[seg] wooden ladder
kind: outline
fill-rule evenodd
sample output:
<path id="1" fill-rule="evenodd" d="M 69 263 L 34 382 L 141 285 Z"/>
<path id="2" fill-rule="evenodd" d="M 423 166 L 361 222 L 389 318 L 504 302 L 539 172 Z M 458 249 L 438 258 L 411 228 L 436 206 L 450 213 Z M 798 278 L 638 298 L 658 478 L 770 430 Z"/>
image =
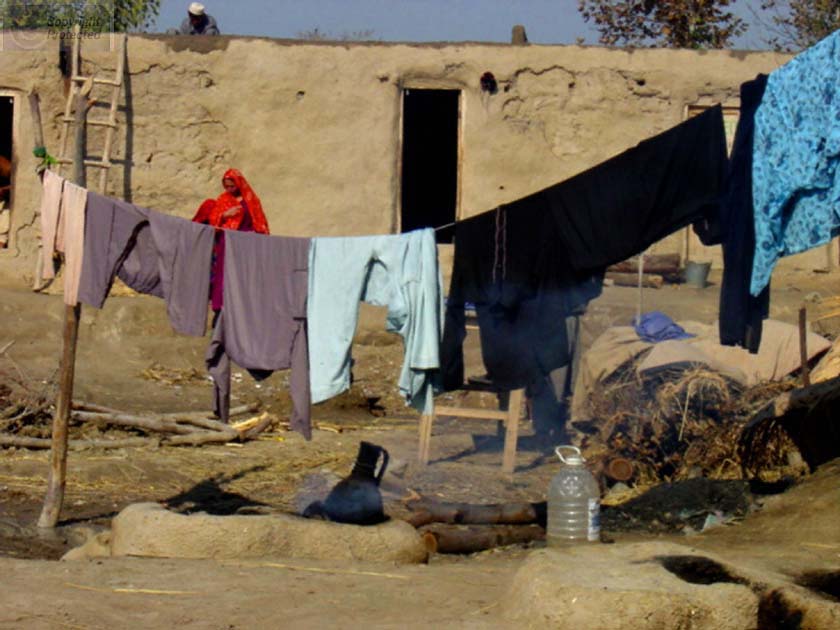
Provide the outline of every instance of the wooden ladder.
<path id="1" fill-rule="evenodd" d="M 108 171 L 112 165 L 110 158 L 114 137 L 117 127 L 117 117 L 118 103 L 124 76 L 126 47 L 126 37 L 124 33 L 115 35 L 117 42 L 117 61 L 114 79 L 81 76 L 80 64 L 80 28 L 78 24 L 74 26 L 74 36 L 72 40 L 71 82 L 66 101 L 62 123 L 57 171 L 61 176 L 63 165 L 73 165 L 73 160 L 68 154 L 68 146 L 72 127 L 75 121 L 73 114 L 73 108 L 77 94 L 88 95 L 96 85 L 110 86 L 109 116 L 106 120 L 99 119 L 87 120 L 86 125 L 105 127 L 105 139 L 101 158 L 97 160 L 85 160 L 83 165 L 100 169 L 99 192 L 105 194 Z"/>

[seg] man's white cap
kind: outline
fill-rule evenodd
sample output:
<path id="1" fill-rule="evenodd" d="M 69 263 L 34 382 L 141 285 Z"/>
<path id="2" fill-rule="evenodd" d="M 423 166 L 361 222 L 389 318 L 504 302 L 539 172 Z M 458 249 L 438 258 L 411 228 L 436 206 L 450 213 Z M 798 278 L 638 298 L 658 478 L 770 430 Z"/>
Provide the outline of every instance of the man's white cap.
<path id="1" fill-rule="evenodd" d="M 197 2 L 193 2 L 189 5 L 188 12 L 193 15 L 198 16 L 204 15 L 205 11 L 205 6 L 201 3 Z"/>

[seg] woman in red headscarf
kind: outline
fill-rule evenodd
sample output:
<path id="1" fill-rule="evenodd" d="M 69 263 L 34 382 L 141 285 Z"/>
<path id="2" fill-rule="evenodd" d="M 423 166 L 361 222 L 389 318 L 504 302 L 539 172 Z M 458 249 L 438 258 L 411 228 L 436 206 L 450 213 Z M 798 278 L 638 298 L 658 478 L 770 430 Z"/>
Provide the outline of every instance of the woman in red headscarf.
<path id="1" fill-rule="evenodd" d="M 213 310 L 218 312 L 223 306 L 223 279 L 225 243 L 223 229 L 255 232 L 268 235 L 269 230 L 259 197 L 254 192 L 240 171 L 236 169 L 229 169 L 223 174 L 222 183 L 225 190 L 216 200 L 209 199 L 204 201 L 194 216 L 193 221 L 210 225 L 218 229 L 214 246 L 211 273 L 211 285 L 210 298 Z"/>
<path id="2" fill-rule="evenodd" d="M 236 169 L 229 169 L 223 174 L 222 183 L 225 190 L 216 200 L 209 199 L 204 201 L 192 221 L 209 224 L 214 227 L 242 231 L 253 231 L 264 234 L 269 234 L 269 230 L 259 197 L 254 192 L 240 171 Z"/>

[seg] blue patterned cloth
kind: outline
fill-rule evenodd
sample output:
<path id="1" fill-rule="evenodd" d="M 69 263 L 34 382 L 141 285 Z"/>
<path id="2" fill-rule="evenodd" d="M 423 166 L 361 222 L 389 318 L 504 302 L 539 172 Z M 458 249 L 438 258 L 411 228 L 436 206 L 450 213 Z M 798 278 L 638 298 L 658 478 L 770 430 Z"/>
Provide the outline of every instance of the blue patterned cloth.
<path id="1" fill-rule="evenodd" d="M 840 232 L 840 67 L 840 31 L 836 31 L 770 74 L 766 90 L 755 115 L 755 132 L 753 150 L 753 187 L 756 246 L 751 279 L 750 293 L 756 297 L 768 283 L 775 263 L 780 257 L 801 252 L 828 242 Z"/>

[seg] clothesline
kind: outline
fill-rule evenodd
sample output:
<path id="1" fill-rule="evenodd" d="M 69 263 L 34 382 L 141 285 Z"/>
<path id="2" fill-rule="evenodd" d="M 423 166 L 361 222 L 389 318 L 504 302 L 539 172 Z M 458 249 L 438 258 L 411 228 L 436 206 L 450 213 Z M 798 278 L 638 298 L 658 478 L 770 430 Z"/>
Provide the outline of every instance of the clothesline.
<path id="1" fill-rule="evenodd" d="M 442 225 L 435 227 L 434 230 L 436 232 L 452 227 L 464 221 L 464 219 L 458 220 Z M 503 206 L 496 206 L 498 207 L 486 212 L 491 212 L 499 209 Z"/>
<path id="2" fill-rule="evenodd" d="M 245 368 L 259 381 L 278 369 L 292 369 L 289 382 L 293 406 L 291 425 L 307 439 L 311 438 L 310 405 L 339 394 L 350 386 L 350 345 L 358 318 L 359 301 L 389 306 L 389 329 L 404 336 L 406 354 L 398 385 L 408 404 L 425 413 L 431 413 L 433 377 L 439 368 L 443 294 L 433 231 L 429 227 L 402 234 L 317 238 L 288 237 L 225 229 L 221 233 L 211 226 L 156 211 L 80 188 L 49 171 L 45 175 L 41 214 L 44 249 L 51 260 L 54 250 L 65 252 L 65 302 L 102 308 L 116 276 L 135 291 L 164 299 L 174 331 L 199 338 L 207 333 L 208 295 L 223 278 L 224 307 L 217 309 L 205 362 L 214 382 L 214 412 L 225 421 L 228 415 L 231 362 Z M 225 263 L 215 280 L 210 270 L 217 238 L 225 241 Z M 265 283 L 257 270 L 272 269 L 273 281 Z"/>

